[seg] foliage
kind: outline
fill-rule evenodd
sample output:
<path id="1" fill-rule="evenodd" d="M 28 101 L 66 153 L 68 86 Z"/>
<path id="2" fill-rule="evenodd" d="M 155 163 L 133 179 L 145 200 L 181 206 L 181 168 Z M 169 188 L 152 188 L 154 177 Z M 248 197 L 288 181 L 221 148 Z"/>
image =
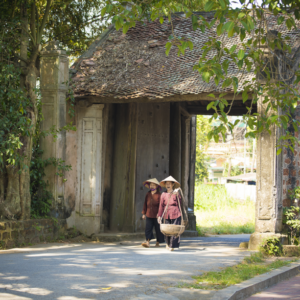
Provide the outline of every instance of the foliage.
<path id="1" fill-rule="evenodd" d="M 8 218 L 18 217 L 23 218 L 30 218 L 30 191 L 33 196 L 33 217 L 44 215 L 49 210 L 50 196 L 46 192 L 46 187 L 42 180 L 43 168 L 48 164 L 56 165 L 59 174 L 67 169 L 63 161 L 52 159 L 41 161 L 40 154 L 36 152 L 38 148 L 37 142 L 41 136 L 52 134 L 55 138 L 61 130 L 74 130 L 73 126 L 69 125 L 59 128 L 52 127 L 48 132 L 39 132 L 39 122 L 42 118 L 38 94 L 36 88 L 37 81 L 40 75 L 40 52 L 50 41 L 59 40 L 70 53 L 76 56 L 82 53 L 101 32 L 107 25 L 107 19 L 103 18 L 100 13 L 103 2 L 99 0 L 84 0 L 80 1 L 74 0 L 19 0 L 13 1 L 5 0 L 0 2 L 0 119 L 0 212 Z M 10 173 L 17 172 L 19 176 L 13 176 L 7 172 L 9 167 Z M 30 187 L 28 172 L 33 182 Z M 32 155 L 36 155 L 36 161 L 31 161 Z M 74 104 L 71 100 L 71 111 Z M 30 172 L 30 166 L 35 169 Z M 20 181 L 22 188 L 18 188 Z M 39 202 L 41 207 L 36 206 Z M 38 194 L 41 198 L 37 199 Z"/>
<path id="2" fill-rule="evenodd" d="M 196 158 L 195 167 L 196 181 L 199 182 L 203 182 L 204 178 L 208 178 L 208 174 L 207 165 L 209 161 L 209 157 L 205 154 L 205 150 L 208 145 L 207 135 L 211 127 L 208 118 L 204 116 L 197 116 L 196 140 Z"/>
<path id="3" fill-rule="evenodd" d="M 0 128 L 0 169 L 3 169 L 5 163 L 12 165 L 18 165 L 22 159 L 22 153 L 20 150 L 23 144 L 22 141 L 22 137 L 29 135 L 30 122 L 26 108 L 31 106 L 30 101 L 24 91 L 19 88 L 20 84 L 19 80 L 20 71 L 14 65 L 2 63 L 0 61 Z M 2 45 L 0 42 L 0 49 Z"/>
<path id="4" fill-rule="evenodd" d="M 284 260 L 276 260 L 270 263 L 266 263 L 264 257 L 261 253 L 254 253 L 249 257 L 245 258 L 242 263 L 232 266 L 227 267 L 219 271 L 214 271 L 206 272 L 199 276 L 193 276 L 196 282 L 191 285 L 184 284 L 178 287 L 191 287 L 196 289 L 200 289 L 217 290 L 223 289 L 229 286 L 237 284 L 252 278 L 258 275 L 266 273 L 281 267 L 289 265 L 293 260 L 288 261 Z"/>
<path id="5" fill-rule="evenodd" d="M 64 161 L 60 159 L 50 158 L 46 159 L 42 159 L 43 152 L 37 144 L 33 149 L 33 154 L 30 166 L 30 182 L 31 204 L 31 218 L 43 218 L 48 217 L 52 206 L 53 195 L 48 191 L 48 185 L 44 179 L 45 172 L 45 168 L 50 165 L 54 166 L 57 170 L 56 175 L 63 177 L 66 171 L 70 171 L 71 167 L 70 165 L 65 165 Z"/>
<path id="6" fill-rule="evenodd" d="M 242 174 L 243 174 L 243 169 L 239 168 L 239 166 L 233 166 L 232 165 L 230 174 L 228 174 L 229 164 L 228 162 L 225 162 L 223 166 L 224 167 L 223 174 L 224 177 L 231 176 L 236 176 Z"/>
<path id="7" fill-rule="evenodd" d="M 262 244 L 261 249 L 261 251 L 267 255 L 274 256 L 282 256 L 283 254 L 283 250 L 282 245 L 279 239 L 280 238 L 269 238 Z"/>
<path id="8" fill-rule="evenodd" d="M 296 199 L 298 199 L 299 201 L 300 197 L 300 186 L 298 186 L 293 189 L 288 191 L 289 198 L 293 201 Z"/>
<path id="9" fill-rule="evenodd" d="M 297 238 L 297 235 L 299 238 L 300 226 L 299 212 L 300 208 L 298 207 L 292 206 L 288 208 L 284 208 L 284 217 L 283 224 L 286 224 L 288 227 L 288 232 L 291 244 L 293 245 L 296 244 L 296 245 L 300 243 L 299 242 Z"/>
<path id="10" fill-rule="evenodd" d="M 255 206 L 254 202 L 249 200 L 241 201 L 234 199 L 228 195 L 224 186 L 220 185 L 213 185 L 197 184 L 195 190 L 195 213 L 197 221 L 197 230 L 199 235 L 212 234 L 230 234 L 249 233 L 253 233 L 255 228 Z"/>
<path id="11" fill-rule="evenodd" d="M 204 4 L 204 12 L 211 12 L 213 18 L 207 18 L 203 15 L 195 13 L 194 2 L 188 1 L 169 0 L 153 1 L 142 0 L 133 2 L 121 0 L 114 1 L 106 0 L 106 5 L 102 10 L 102 15 L 108 15 L 113 17 L 112 21 L 117 30 L 122 29 L 124 34 L 130 28 L 135 26 L 137 21 L 142 21 L 149 17 L 152 21 L 158 20 L 162 23 L 167 21 L 171 23 L 173 28 L 172 14 L 179 12 L 185 12 L 184 17 L 190 19 L 194 30 L 200 30 L 204 33 L 215 29 L 217 36 L 209 34 L 198 63 L 194 66 L 194 70 L 198 70 L 204 81 L 210 84 L 214 84 L 225 90 L 233 90 L 232 101 L 227 101 L 225 96 L 229 93 L 213 94 L 209 95 L 212 101 L 207 105 L 207 109 L 213 109 L 215 112 L 210 120 L 221 120 L 220 125 L 212 129 L 208 135 L 209 139 L 214 138 L 215 142 L 219 141 L 220 134 L 225 139 L 226 132 L 233 132 L 239 121 L 229 122 L 228 115 L 237 96 L 242 96 L 243 102 L 250 100 L 251 104 L 247 106 L 248 112 L 243 115 L 242 120 L 251 130 L 245 136 L 257 137 L 263 130 L 271 134 L 273 126 L 282 129 L 283 134 L 279 139 L 277 154 L 281 153 L 282 148 L 286 147 L 293 151 L 295 144 L 299 143 L 292 131 L 297 131 L 300 123 L 294 116 L 299 94 L 296 84 L 300 81 L 300 74 L 297 63 L 287 57 L 291 54 L 290 37 L 276 32 L 267 25 L 267 20 L 273 17 L 279 26 L 284 24 L 288 30 L 297 30 L 295 19 L 300 19 L 299 2 L 294 0 L 277 1 L 265 0 L 259 2 L 252 0 L 239 0 L 240 7 L 233 8 L 229 0 L 209 0 L 198 7 L 200 11 Z M 178 56 L 183 55 L 188 51 L 193 49 L 193 40 L 176 36 L 173 30 L 166 45 L 166 55 L 168 55 L 172 47 L 177 49 Z M 261 100 L 263 102 L 265 113 L 260 115 L 251 113 L 251 108 Z M 238 41 L 229 48 L 227 38 L 238 37 Z M 229 66 L 234 66 L 238 71 L 236 76 L 228 73 Z M 284 64 L 289 66 L 289 71 L 282 75 L 280 67 Z M 245 80 L 245 76 L 250 72 L 254 75 L 251 80 Z M 267 52 L 271 56 L 266 56 Z"/>

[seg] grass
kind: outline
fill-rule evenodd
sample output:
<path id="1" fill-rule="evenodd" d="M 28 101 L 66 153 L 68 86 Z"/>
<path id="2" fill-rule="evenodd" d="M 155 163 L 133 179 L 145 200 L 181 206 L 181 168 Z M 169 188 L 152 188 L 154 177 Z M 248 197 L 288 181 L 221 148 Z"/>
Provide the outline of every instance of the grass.
<path id="1" fill-rule="evenodd" d="M 191 288 L 198 289 L 219 290 L 227 287 L 233 285 L 237 284 L 261 274 L 266 273 L 275 269 L 285 266 L 296 260 L 276 260 L 272 262 L 268 263 L 265 260 L 265 259 L 261 253 L 255 253 L 250 256 L 251 257 L 247 257 L 239 264 L 231 267 L 227 267 L 222 270 L 217 272 L 211 271 L 204 274 L 200 276 L 193 276 L 195 283 L 190 285 L 184 284 L 177 287 Z"/>
<path id="2" fill-rule="evenodd" d="M 197 228 L 199 235 L 212 234 L 230 234 L 253 233 L 255 228 L 255 202 L 248 200 L 242 201 L 234 199 L 228 195 L 224 186 L 222 185 L 212 185 L 198 184 L 195 189 L 195 213 L 197 220 Z"/>

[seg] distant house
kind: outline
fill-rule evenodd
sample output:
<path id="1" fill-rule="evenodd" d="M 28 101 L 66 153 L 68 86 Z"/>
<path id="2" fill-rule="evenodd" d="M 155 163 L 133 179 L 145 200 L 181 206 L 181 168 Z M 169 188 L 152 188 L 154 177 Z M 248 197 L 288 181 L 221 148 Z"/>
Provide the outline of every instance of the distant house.
<path id="1" fill-rule="evenodd" d="M 225 180 L 225 187 L 227 191 L 228 194 L 232 197 L 236 199 L 242 200 L 246 200 L 248 199 L 254 201 L 256 201 L 256 173 L 248 173 L 246 174 L 242 174 L 237 176 L 233 176 L 224 178 Z"/>

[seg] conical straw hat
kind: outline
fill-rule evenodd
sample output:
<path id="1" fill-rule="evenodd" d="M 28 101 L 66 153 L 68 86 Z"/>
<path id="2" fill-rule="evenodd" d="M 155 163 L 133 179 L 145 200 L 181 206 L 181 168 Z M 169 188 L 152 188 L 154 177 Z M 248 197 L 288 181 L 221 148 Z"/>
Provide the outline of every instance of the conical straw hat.
<path id="1" fill-rule="evenodd" d="M 156 178 L 152 178 L 152 179 L 147 180 L 143 182 L 143 184 L 146 188 L 150 188 L 150 183 L 154 183 L 159 186 L 160 186 L 160 184 Z"/>
<path id="2" fill-rule="evenodd" d="M 180 187 L 180 183 L 175 179 L 171 176 L 170 176 L 166 178 L 160 182 L 160 186 L 163 187 L 165 187 L 165 182 L 170 181 L 175 183 L 174 188 L 178 188 Z"/>

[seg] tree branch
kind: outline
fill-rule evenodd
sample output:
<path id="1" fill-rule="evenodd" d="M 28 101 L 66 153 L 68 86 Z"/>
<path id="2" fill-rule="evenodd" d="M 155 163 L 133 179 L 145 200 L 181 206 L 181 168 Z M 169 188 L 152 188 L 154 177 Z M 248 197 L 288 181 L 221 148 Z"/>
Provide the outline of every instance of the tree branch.
<path id="1" fill-rule="evenodd" d="M 47 4 L 45 12 L 43 18 L 42 22 L 39 28 L 39 36 L 37 38 L 37 44 L 40 44 L 42 36 L 46 22 L 46 21 L 48 18 L 50 10 L 50 5 L 51 7 L 52 0 L 47 0 Z"/>
<path id="2" fill-rule="evenodd" d="M 36 14 L 35 12 L 36 8 L 35 1 L 33 1 L 31 5 L 31 15 L 30 28 L 33 41 L 33 44 L 36 44 L 36 22 L 35 18 Z"/>

